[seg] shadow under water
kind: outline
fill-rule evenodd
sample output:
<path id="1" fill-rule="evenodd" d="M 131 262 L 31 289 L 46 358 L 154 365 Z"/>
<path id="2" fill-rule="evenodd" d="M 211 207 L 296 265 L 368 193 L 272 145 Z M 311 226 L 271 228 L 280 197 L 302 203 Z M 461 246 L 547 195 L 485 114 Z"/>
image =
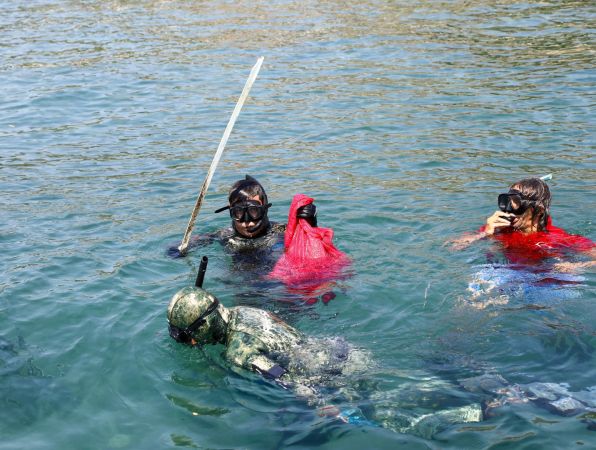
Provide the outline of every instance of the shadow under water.
<path id="1" fill-rule="evenodd" d="M 0 337 L 0 397 L 2 405 L 0 409 L 0 433 L 4 436 L 10 435 L 15 428 L 33 426 L 38 422 L 48 417 L 66 410 L 73 401 L 73 396 L 71 392 L 60 384 L 59 380 L 51 376 L 45 376 L 42 370 L 35 366 L 34 359 L 21 336 L 15 343 Z"/>

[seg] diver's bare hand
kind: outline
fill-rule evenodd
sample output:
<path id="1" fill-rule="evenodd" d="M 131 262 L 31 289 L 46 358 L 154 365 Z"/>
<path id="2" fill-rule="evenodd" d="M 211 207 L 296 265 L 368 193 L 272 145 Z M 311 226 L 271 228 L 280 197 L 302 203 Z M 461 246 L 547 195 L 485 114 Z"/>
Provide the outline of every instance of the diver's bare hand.
<path id="1" fill-rule="evenodd" d="M 499 228 L 511 227 L 511 220 L 516 216 L 513 214 L 503 212 L 499 210 L 494 213 L 494 214 L 487 218 L 485 232 L 488 236 L 494 234 L 495 230 Z"/>
<path id="2" fill-rule="evenodd" d="M 557 272 L 566 273 L 576 273 L 581 272 L 592 269 L 593 271 L 596 266 L 596 261 L 586 261 L 584 262 L 560 262 L 553 265 L 553 270 Z"/>
<path id="3" fill-rule="evenodd" d="M 446 246 L 446 245 L 450 246 L 454 250 L 462 250 L 466 248 L 475 242 L 485 237 L 487 233 L 483 232 L 479 232 L 472 235 L 468 234 L 455 239 L 449 240 L 442 245 Z"/>

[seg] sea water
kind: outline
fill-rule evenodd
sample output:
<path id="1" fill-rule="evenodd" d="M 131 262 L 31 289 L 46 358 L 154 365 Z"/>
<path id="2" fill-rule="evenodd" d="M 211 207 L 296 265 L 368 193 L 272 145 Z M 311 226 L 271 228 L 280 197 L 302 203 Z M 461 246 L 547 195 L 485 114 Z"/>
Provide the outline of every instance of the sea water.
<path id="1" fill-rule="evenodd" d="M 236 448 L 584 448 L 595 443 L 588 417 L 559 415 L 530 403 L 507 406 L 481 423 L 453 425 L 431 439 L 395 433 L 382 428 L 319 417 L 317 411 L 278 385 L 227 366 L 216 347 L 203 351 L 179 345 L 168 337 L 165 311 L 172 294 L 194 281 L 202 254 L 211 260 L 204 285 L 227 306 L 250 305 L 271 310 L 308 335 L 342 338 L 372 353 L 376 362 L 363 388 L 369 398 L 384 398 L 402 387 L 430 380 L 437 390 L 428 398 L 414 387 L 412 400 L 401 405 L 412 412 L 480 401 L 481 397 L 460 388 L 459 379 L 494 373 L 512 383 L 568 383 L 570 391 L 582 391 L 596 384 L 594 273 L 580 273 L 568 296 L 527 298 L 523 289 L 496 294 L 469 290 L 498 248 L 486 240 L 457 253 L 445 241 L 477 229 L 496 208 L 496 197 L 518 178 L 553 173 L 553 223 L 594 240 L 594 9 L 589 1 L 318 2 L 65 1 L 37 1 L 4 3 L 0 15 L 0 331 L 0 449 Z M 184 259 L 168 259 L 166 249 L 180 240 L 211 159 L 248 74 L 258 56 L 265 56 L 263 67 L 231 136 L 200 213 L 194 234 L 210 233 L 229 225 L 229 217 L 211 213 L 224 204 L 230 184 L 250 173 L 268 189 L 271 219 L 284 223 L 293 194 L 301 192 L 315 198 L 320 225 L 335 229 L 335 244 L 353 259 L 352 275 L 320 288 L 336 295 L 329 302 L 304 300 L 313 296 L 240 271 L 233 257 L 215 242 L 193 251 Z"/>

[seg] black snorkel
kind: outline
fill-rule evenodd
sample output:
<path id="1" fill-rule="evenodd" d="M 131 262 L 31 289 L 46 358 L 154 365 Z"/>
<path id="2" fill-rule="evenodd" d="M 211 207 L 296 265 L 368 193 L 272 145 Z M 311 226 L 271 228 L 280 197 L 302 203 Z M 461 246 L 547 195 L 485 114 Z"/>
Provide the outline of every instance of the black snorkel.
<path id="1" fill-rule="evenodd" d="M 199 269 L 195 283 L 195 287 L 202 288 L 203 283 L 205 274 L 207 267 L 208 262 L 208 258 L 207 256 L 203 256 L 201 260 L 201 261 Z"/>

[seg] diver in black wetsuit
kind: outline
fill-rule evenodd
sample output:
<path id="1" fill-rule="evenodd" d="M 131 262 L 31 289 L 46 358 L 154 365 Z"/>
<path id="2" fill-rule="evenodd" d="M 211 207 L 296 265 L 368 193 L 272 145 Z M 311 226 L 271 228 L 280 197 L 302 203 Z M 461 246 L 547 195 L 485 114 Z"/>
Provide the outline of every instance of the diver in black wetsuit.
<path id="1" fill-rule="evenodd" d="M 253 177 L 246 175 L 244 179 L 238 180 L 231 186 L 228 196 L 228 204 L 214 212 L 218 213 L 228 210 L 232 221 L 231 226 L 216 232 L 202 235 L 191 240 L 190 247 L 209 244 L 215 240 L 219 242 L 243 265 L 249 264 L 263 266 L 270 270 L 277 259 L 278 254 L 283 250 L 283 239 L 286 225 L 270 221 L 268 217 L 268 210 L 271 204 L 262 185 Z M 305 218 L 315 227 L 317 223 L 315 204 L 309 204 L 297 211 L 298 217 Z M 180 255 L 172 248 L 169 254 L 175 257 Z"/>
<path id="2" fill-rule="evenodd" d="M 216 214 L 225 210 L 229 210 L 233 226 L 218 233 L 220 240 L 231 248 L 243 251 L 270 247 L 279 241 L 280 236 L 285 232 L 286 225 L 268 221 L 267 212 L 272 203 L 268 203 L 267 195 L 262 185 L 253 177 L 246 175 L 245 179 L 234 183 L 229 192 L 229 204 L 215 211 Z M 309 220 L 312 226 L 316 226 L 316 208 L 314 204 L 309 204 L 298 211 L 298 216 Z"/>
<path id="3" fill-rule="evenodd" d="M 214 212 L 219 213 L 227 210 L 232 220 L 231 225 L 215 232 L 200 235 L 191 240 L 189 248 L 208 245 L 215 241 L 219 242 L 232 259 L 232 271 L 236 276 L 237 281 L 253 285 L 262 283 L 262 277 L 270 272 L 283 252 L 283 244 L 286 227 L 285 223 L 271 222 L 267 214 L 271 204 L 268 200 L 264 187 L 253 177 L 246 175 L 244 179 L 236 181 L 230 188 L 228 195 L 228 204 Z M 317 226 L 316 208 L 315 204 L 309 204 L 297 211 L 297 216 L 308 220 L 312 226 Z M 172 247 L 168 252 L 169 256 L 176 257 L 181 256 L 176 247 Z"/>
<path id="4" fill-rule="evenodd" d="M 268 217 L 268 210 L 271 204 L 262 185 L 253 177 L 246 175 L 244 179 L 237 181 L 231 186 L 228 197 L 228 205 L 215 211 L 217 213 L 228 210 L 232 221 L 231 226 L 216 233 L 216 238 L 232 256 L 232 270 L 236 273 L 242 273 L 244 278 L 252 281 L 262 275 L 270 272 L 283 251 L 284 234 L 286 229 L 285 224 L 270 221 Z M 312 226 L 316 226 L 316 206 L 310 203 L 297 212 L 298 217 L 306 218 Z"/>
<path id="5" fill-rule="evenodd" d="M 286 225 L 270 221 L 268 217 L 268 210 L 271 205 L 268 201 L 267 195 L 262 185 L 254 178 L 248 175 L 244 179 L 236 181 L 231 187 L 228 196 L 228 205 L 215 211 L 217 213 L 228 210 L 232 219 L 231 226 L 218 231 L 214 234 L 213 238 L 223 245 L 226 252 L 232 256 L 232 271 L 244 274 L 243 278 L 254 279 L 256 275 L 262 275 L 269 272 L 283 251 L 283 242 Z"/>
<path id="6" fill-rule="evenodd" d="M 271 205 L 268 201 L 267 195 L 262 185 L 254 178 L 248 175 L 244 179 L 236 181 L 230 189 L 228 197 L 228 205 L 215 211 L 217 214 L 228 209 L 232 222 L 231 226 L 216 233 L 218 240 L 230 250 L 242 252 L 267 249 L 280 242 L 285 231 L 285 225 L 269 221 L 268 210 Z"/>

